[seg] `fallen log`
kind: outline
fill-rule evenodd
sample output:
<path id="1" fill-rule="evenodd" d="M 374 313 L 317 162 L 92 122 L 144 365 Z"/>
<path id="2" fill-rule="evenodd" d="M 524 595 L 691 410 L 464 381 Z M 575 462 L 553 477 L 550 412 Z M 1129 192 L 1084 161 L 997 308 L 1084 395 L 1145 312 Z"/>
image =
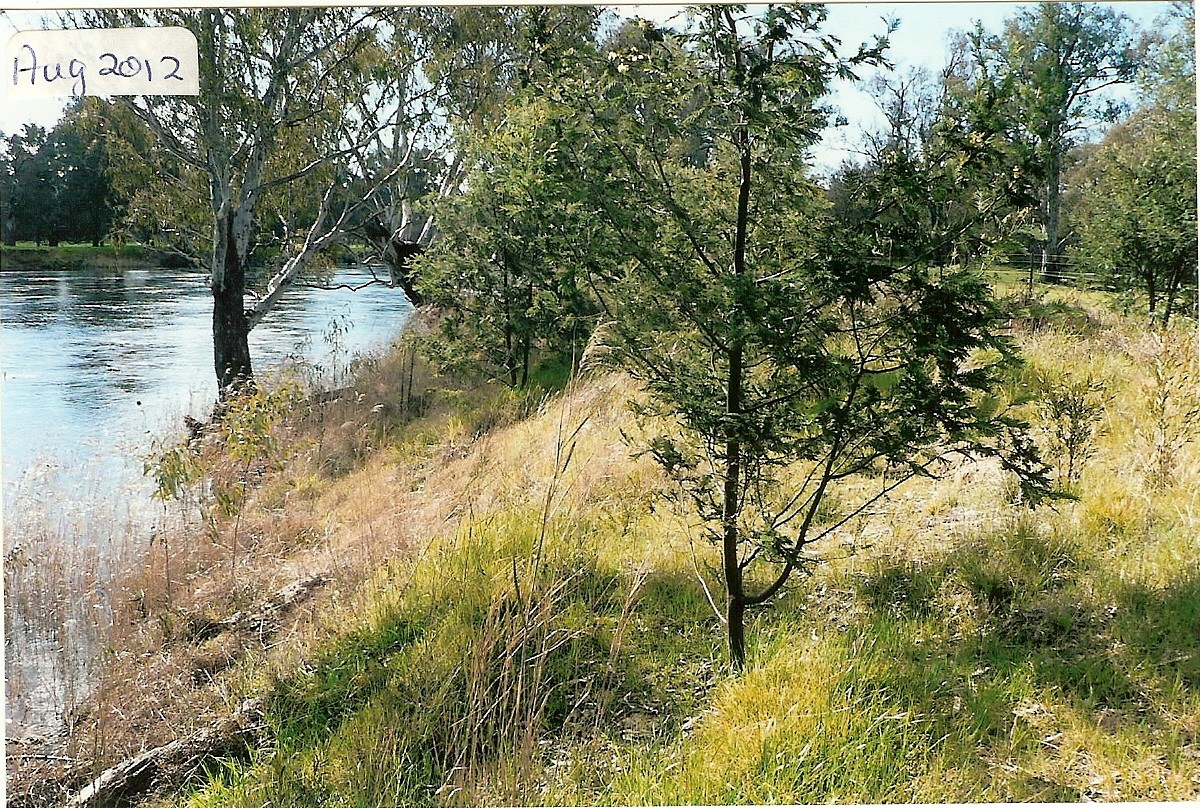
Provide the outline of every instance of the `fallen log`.
<path id="1" fill-rule="evenodd" d="M 192 641 L 201 642 L 228 631 L 240 631 L 257 633 L 264 636 L 271 634 L 278 628 L 278 621 L 295 606 L 307 598 L 316 590 L 333 580 L 332 575 L 325 573 L 316 573 L 288 584 L 258 604 L 256 608 L 249 612 L 239 611 L 220 620 L 209 620 L 197 615 L 185 615 L 184 619 L 189 625 L 188 636 Z"/>
<path id="2" fill-rule="evenodd" d="M 180 785 L 203 765 L 220 757 L 245 755 L 255 746 L 264 731 L 260 721 L 263 701 L 258 698 L 247 700 L 231 715 L 192 734 L 138 754 L 102 772 L 67 802 L 63 808 L 113 808 L 131 805 L 153 793 Z M 291 583 L 267 597 L 252 612 L 238 612 L 220 621 L 195 621 L 191 635 L 193 641 L 207 639 L 226 631 L 253 631 L 263 635 L 274 633 L 281 617 L 333 578 L 329 573 L 316 573 Z"/>
<path id="3" fill-rule="evenodd" d="M 70 799 L 63 808 L 113 808 L 131 805 L 155 792 L 179 785 L 200 767 L 220 757 L 245 755 L 263 734 L 261 719 L 262 699 L 249 699 L 231 715 L 204 729 L 156 748 L 145 751 L 104 771 Z"/>

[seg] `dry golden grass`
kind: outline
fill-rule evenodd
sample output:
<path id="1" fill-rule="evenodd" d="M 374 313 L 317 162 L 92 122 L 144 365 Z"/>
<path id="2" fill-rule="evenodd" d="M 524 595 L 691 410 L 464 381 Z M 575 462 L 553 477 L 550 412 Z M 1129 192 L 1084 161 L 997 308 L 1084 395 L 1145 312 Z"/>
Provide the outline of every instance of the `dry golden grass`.
<path id="1" fill-rule="evenodd" d="M 736 679 L 723 670 L 720 629 L 699 581 L 720 597 L 711 551 L 691 517 L 661 497 L 669 486 L 649 459 L 634 459 L 623 434 L 639 430 L 624 402 L 639 393 L 623 375 L 592 373 L 545 400 L 524 400 L 499 390 L 454 388 L 399 352 L 380 363 L 341 400 L 300 410 L 278 426 L 277 445 L 237 515 L 218 518 L 206 533 L 172 537 L 174 589 L 165 599 L 165 553 L 152 558 L 136 579 L 148 596 L 124 610 L 89 719 L 77 726 L 72 753 L 107 762 L 186 730 L 250 694 L 286 689 L 298 710 L 364 643 L 411 627 L 421 638 L 386 647 L 346 715 L 319 740 L 294 740 L 294 764 L 265 757 L 194 797 L 196 805 L 259 805 L 292 793 L 377 804 L 414 799 L 435 804 L 524 802 L 613 803 L 1179 799 L 1200 796 L 1194 617 L 1200 606 L 1200 504 L 1200 434 L 1189 414 L 1196 405 L 1195 337 L 1182 333 L 1158 340 L 1098 308 L 1086 312 L 1087 328 L 1017 329 L 1029 362 L 1026 377 L 1103 379 L 1110 395 L 1079 475 L 1079 500 L 1028 513 L 994 463 L 967 464 L 940 481 L 915 480 L 820 549 L 827 562 L 751 624 L 751 669 Z M 550 734 L 543 703 L 529 695 L 573 693 L 562 681 L 607 670 L 606 706 L 581 730 L 579 700 Z M 315 575 L 328 580 L 262 632 L 203 629 L 260 605 L 285 585 Z M 511 705 L 510 732 L 475 733 L 489 702 Z M 561 636 L 582 644 L 565 662 L 544 652 Z M 398 765 L 442 780 L 398 785 Z M 519 597 L 532 588 L 551 593 L 540 612 Z M 587 599 L 575 603 L 566 595 L 587 569 Z M 430 693 L 417 721 L 404 693 Z M 436 755 L 417 754 L 429 736 L 448 746 Z M 1041 429 L 1044 414 L 1031 403 L 1026 414 Z"/>

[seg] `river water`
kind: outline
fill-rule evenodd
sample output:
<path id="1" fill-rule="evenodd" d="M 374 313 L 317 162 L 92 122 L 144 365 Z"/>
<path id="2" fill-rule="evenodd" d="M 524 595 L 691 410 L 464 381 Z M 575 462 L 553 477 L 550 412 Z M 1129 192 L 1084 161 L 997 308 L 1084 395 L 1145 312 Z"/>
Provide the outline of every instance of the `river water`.
<path id="1" fill-rule="evenodd" d="M 5 670 L 8 737 L 52 732 L 81 693 L 91 650 L 84 627 L 99 625 L 95 612 L 107 611 L 102 589 L 110 558 L 137 551 L 140 539 L 156 530 L 163 508 L 149 499 L 151 486 L 142 474 L 142 458 L 161 440 L 180 433 L 184 414 L 205 418 L 216 396 L 211 337 L 211 300 L 202 274 L 158 269 L 0 272 L 0 455 L 2 459 L 5 572 Z M 335 387 L 345 381 L 353 357 L 385 348 L 412 310 L 402 291 L 374 284 L 360 290 L 295 288 L 251 334 L 251 352 L 257 373 L 272 372 L 291 362 Z M 367 269 L 339 269 L 330 284 L 360 285 L 371 277 Z M 55 615 L 32 634 L 20 614 L 30 612 Z M 77 590 L 64 600 L 62 588 Z"/>

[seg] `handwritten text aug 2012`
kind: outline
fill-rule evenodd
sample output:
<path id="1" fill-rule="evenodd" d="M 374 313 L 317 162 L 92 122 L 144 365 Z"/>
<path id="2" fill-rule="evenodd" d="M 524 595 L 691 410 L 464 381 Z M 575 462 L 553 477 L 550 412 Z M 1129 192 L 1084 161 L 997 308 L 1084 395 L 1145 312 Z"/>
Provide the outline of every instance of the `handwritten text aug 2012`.
<path id="1" fill-rule="evenodd" d="M 27 43 L 21 46 L 26 58 L 19 55 L 13 59 L 13 85 L 19 85 L 24 78 L 33 87 L 40 81 L 48 83 L 66 80 L 71 81 L 70 94 L 74 96 L 87 95 L 88 61 L 72 57 L 64 72 L 62 61 L 51 64 L 40 63 L 35 49 Z M 95 57 L 99 66 L 98 75 L 132 79 L 144 75 L 145 80 L 154 81 L 156 72 L 153 59 L 132 55 L 122 58 L 112 52 L 104 52 Z M 175 80 L 183 83 L 184 78 L 180 73 L 182 61 L 174 55 L 164 55 L 158 58 L 159 66 L 158 75 L 162 81 Z"/>
<path id="2" fill-rule="evenodd" d="M 194 95 L 198 93 L 197 49 L 194 36 L 184 28 L 90 29 L 22 32 L 10 39 L 7 50 L 8 62 L 11 69 L 7 94 L 11 97 L 153 94 L 158 95 Z"/>

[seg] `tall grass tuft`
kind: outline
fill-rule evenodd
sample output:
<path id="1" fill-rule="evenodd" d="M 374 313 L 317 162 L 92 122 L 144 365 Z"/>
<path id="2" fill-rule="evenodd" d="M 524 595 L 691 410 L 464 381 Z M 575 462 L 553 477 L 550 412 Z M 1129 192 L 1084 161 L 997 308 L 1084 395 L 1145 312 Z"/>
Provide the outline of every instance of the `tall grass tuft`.
<path id="1" fill-rule="evenodd" d="M 41 735 L 70 730 L 75 714 L 87 698 L 97 669 L 96 658 L 107 644 L 124 596 L 118 583 L 135 565 L 159 531 L 168 529 L 172 523 L 155 518 L 155 508 L 138 506 L 138 498 L 146 492 L 136 486 L 116 497 L 103 480 L 89 476 L 102 472 L 89 466 L 55 473 L 52 469 L 34 481 L 24 480 L 10 491 L 6 508 L 6 544 L 4 557 L 7 709 L 10 733 Z"/>

